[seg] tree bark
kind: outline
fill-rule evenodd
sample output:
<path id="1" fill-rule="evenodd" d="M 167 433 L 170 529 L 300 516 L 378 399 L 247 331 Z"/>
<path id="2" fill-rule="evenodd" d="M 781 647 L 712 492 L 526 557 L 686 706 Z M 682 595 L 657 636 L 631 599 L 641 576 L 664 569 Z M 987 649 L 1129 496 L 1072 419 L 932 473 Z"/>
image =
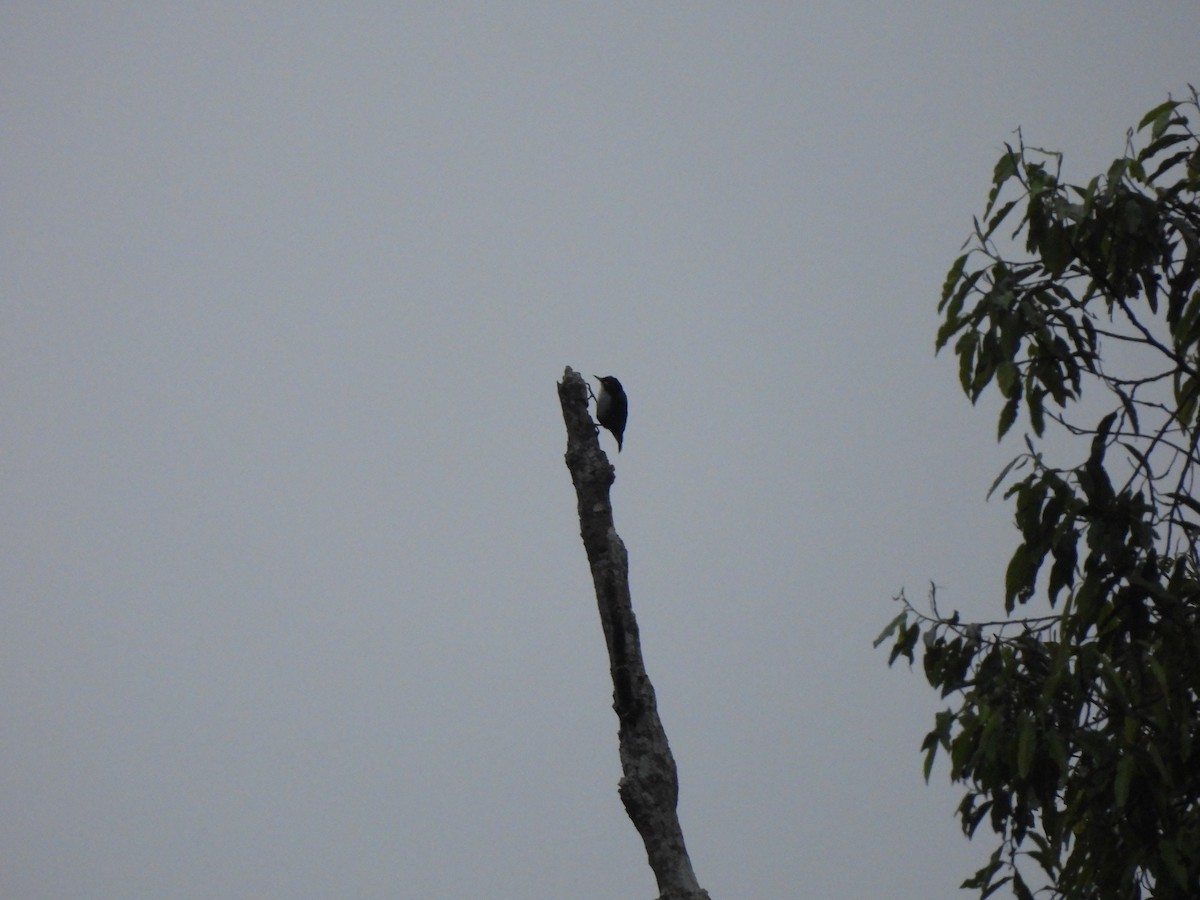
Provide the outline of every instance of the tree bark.
<path id="1" fill-rule="evenodd" d="M 615 530 L 609 493 L 616 472 L 599 446 L 596 427 L 588 412 L 586 382 L 568 366 L 558 389 L 568 440 L 565 460 L 576 490 L 581 534 L 593 577 L 601 623 L 608 650 L 613 688 L 613 707 L 619 721 L 619 751 L 623 774 L 618 791 L 628 814 L 642 838 L 660 891 L 659 900 L 709 900 L 709 895 L 698 885 L 685 845 L 677 813 L 678 789 L 677 769 L 658 713 L 654 690 L 643 663 L 638 628 L 632 607 L 628 581 L 628 559 L 625 547 Z"/>

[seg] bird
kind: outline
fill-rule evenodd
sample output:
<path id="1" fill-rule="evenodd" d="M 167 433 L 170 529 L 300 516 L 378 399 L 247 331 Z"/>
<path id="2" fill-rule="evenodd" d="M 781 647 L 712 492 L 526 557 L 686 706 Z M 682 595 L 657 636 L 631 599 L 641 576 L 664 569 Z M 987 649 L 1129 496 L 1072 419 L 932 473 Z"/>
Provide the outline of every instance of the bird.
<path id="1" fill-rule="evenodd" d="M 624 432 L 627 418 L 628 407 L 626 394 L 619 380 L 613 376 L 595 376 L 602 386 L 596 400 L 596 416 L 600 425 L 610 431 L 618 442 L 618 452 L 622 450 Z"/>

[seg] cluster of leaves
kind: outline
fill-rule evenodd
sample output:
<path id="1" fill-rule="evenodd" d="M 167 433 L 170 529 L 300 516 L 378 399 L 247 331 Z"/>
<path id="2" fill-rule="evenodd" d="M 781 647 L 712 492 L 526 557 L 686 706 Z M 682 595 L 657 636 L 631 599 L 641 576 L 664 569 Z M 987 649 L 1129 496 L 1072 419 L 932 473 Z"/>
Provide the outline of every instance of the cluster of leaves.
<path id="1" fill-rule="evenodd" d="M 1193 495 L 1200 446 L 1200 143 L 1190 121 L 1200 108 L 1194 88 L 1186 101 L 1168 101 L 1151 110 L 1129 134 L 1126 153 L 1086 186 L 1061 182 L 1061 156 L 1017 143 L 997 163 L 985 212 L 944 283 L 937 349 L 953 344 L 963 389 L 974 403 L 994 383 L 1002 399 L 998 430 L 1002 438 L 1024 413 L 1030 430 L 1024 448 L 991 486 L 1013 502 L 1019 541 L 1005 574 L 1003 619 L 972 623 L 939 613 L 933 592 L 927 613 L 900 596 L 904 608 L 875 642 L 892 641 L 890 663 L 903 656 L 912 664 L 919 648 L 927 680 L 955 705 L 939 713 L 924 743 L 926 779 L 938 752 L 948 753 L 951 778 L 967 787 L 957 813 L 969 837 L 986 821 L 999 841 L 988 863 L 962 884 L 986 897 L 1006 886 L 1020 899 L 1043 893 L 1058 898 L 1200 898 L 1200 504 Z M 1047 462 L 1047 427 L 1081 448 L 1073 465 L 1054 467 Z M 1019 217 L 1010 236 L 999 230 Z M 1086 428 L 1077 419 L 1098 415 Z"/>

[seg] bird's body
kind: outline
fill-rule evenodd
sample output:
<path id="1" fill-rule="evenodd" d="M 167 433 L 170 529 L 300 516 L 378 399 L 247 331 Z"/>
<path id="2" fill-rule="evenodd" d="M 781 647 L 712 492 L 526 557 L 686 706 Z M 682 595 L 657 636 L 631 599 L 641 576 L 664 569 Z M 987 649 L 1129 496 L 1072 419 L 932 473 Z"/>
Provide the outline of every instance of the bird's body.
<path id="1" fill-rule="evenodd" d="M 596 376 L 600 383 L 600 391 L 597 397 L 596 408 L 596 416 L 600 425 L 610 431 L 618 442 L 618 452 L 622 450 L 623 438 L 627 417 L 628 407 L 626 395 L 619 380 L 612 376 Z"/>

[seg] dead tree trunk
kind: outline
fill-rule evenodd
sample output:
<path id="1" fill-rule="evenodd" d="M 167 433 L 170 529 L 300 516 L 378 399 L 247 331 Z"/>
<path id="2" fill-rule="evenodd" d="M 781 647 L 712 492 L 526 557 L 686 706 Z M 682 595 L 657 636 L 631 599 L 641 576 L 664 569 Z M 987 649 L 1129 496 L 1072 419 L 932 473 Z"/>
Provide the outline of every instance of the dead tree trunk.
<path id="1" fill-rule="evenodd" d="M 615 530 L 609 494 L 616 473 L 598 444 L 597 429 L 588 412 L 586 382 L 568 366 L 558 390 L 568 438 L 565 460 L 576 490 L 581 533 L 593 577 L 601 622 L 609 654 L 614 693 L 613 706 L 619 721 L 619 751 L 623 774 L 618 787 L 622 802 L 642 838 L 660 891 L 659 900 L 709 900 L 708 894 L 699 887 L 685 845 L 677 814 L 678 782 L 676 766 L 657 710 L 654 690 L 643 664 L 637 623 L 632 608 L 628 580 L 628 559 L 624 545 Z"/>

